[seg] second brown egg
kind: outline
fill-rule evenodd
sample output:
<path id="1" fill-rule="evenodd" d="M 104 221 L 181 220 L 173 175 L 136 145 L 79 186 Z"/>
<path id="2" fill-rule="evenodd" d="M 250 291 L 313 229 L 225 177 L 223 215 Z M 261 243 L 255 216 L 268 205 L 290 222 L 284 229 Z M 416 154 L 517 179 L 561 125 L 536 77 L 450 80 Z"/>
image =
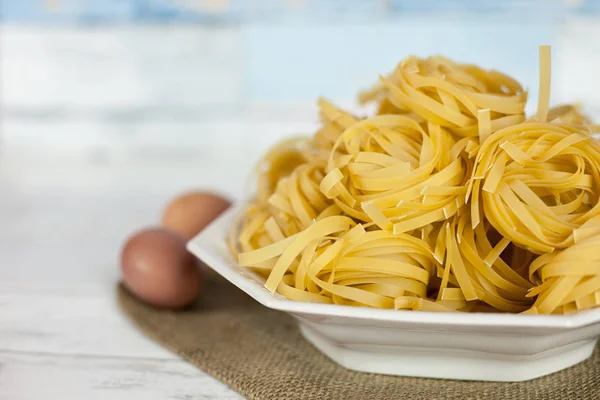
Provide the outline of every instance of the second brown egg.
<path id="1" fill-rule="evenodd" d="M 213 193 L 196 191 L 182 194 L 171 201 L 165 210 L 162 220 L 162 225 L 177 232 L 187 240 L 191 239 L 201 231 L 213 220 L 230 206 L 231 203 L 226 199 Z"/>

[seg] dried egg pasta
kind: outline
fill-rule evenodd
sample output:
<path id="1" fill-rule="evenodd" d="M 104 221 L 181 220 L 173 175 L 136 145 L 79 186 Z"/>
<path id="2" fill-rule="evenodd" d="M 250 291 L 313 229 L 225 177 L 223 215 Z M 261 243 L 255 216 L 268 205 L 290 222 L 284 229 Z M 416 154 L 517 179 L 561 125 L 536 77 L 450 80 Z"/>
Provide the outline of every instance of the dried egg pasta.
<path id="1" fill-rule="evenodd" d="M 258 181 L 256 197 L 235 222 L 230 235 L 230 247 L 240 264 L 265 277 L 265 287 L 291 300 L 389 309 L 452 312 L 565 313 L 600 306 L 600 258 L 596 249 L 600 246 L 600 144 L 590 135 L 599 129 L 576 106 L 566 105 L 550 108 L 550 47 L 540 46 L 540 73 L 538 109 L 534 117 L 526 119 L 524 111 L 527 95 L 518 82 L 502 73 L 452 61 L 440 56 L 423 59 L 412 56 L 403 61 L 372 90 L 360 94 L 360 102 L 376 102 L 378 112 L 368 117 L 353 116 L 324 99 L 318 100 L 322 125 L 312 138 L 294 138 L 278 144 L 264 157 L 257 169 Z"/>

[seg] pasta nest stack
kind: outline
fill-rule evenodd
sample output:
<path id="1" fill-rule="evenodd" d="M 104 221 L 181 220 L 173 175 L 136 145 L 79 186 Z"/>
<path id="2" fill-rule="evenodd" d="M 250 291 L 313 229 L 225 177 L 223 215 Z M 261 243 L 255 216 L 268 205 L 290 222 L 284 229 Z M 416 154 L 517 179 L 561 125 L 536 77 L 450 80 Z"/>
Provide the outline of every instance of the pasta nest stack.
<path id="1" fill-rule="evenodd" d="M 585 128 L 555 123 L 540 123 L 530 122 L 506 128 L 495 133 L 482 146 L 478 154 L 473 177 L 473 198 L 471 202 L 471 215 L 485 215 L 486 219 L 503 237 L 502 242 L 510 241 L 517 246 L 540 256 L 531 263 L 530 282 L 540 285 L 529 293 L 529 297 L 552 292 L 567 293 L 575 289 L 558 284 L 578 276 L 573 285 L 582 284 L 595 275 L 585 276 L 577 272 L 577 263 L 583 262 L 590 267 L 586 271 L 598 270 L 599 266 L 592 257 L 586 260 L 582 258 L 585 250 L 577 257 L 573 257 L 569 266 L 553 270 L 559 260 L 564 258 L 562 250 L 568 249 L 567 254 L 574 255 L 580 241 L 589 236 L 600 232 L 600 174 L 600 146 Z M 568 304 L 580 299 L 573 292 L 566 300 L 555 302 L 551 308 L 546 301 L 537 311 L 545 313 L 559 312 L 575 309 Z M 534 279 L 534 272 L 543 274 Z M 548 263 L 552 266 L 541 267 Z M 586 291 L 582 296 L 590 295 Z"/>
<path id="2" fill-rule="evenodd" d="M 434 311 L 473 311 L 559 313 L 600 306 L 600 265 L 591 248 L 600 242 L 600 144 L 588 133 L 595 128 L 575 105 L 548 109 L 549 69 L 542 56 L 540 102 L 536 118 L 526 121 L 524 111 L 527 94 L 515 80 L 496 71 L 455 63 L 441 56 L 424 59 L 409 56 L 380 85 L 362 95 L 361 102 L 376 101 L 378 113 L 364 119 L 343 111 L 326 100 L 319 100 L 322 126 L 312 138 L 291 139 L 276 146 L 260 164 L 258 194 L 234 226 L 230 238 L 231 249 L 241 265 L 255 270 L 266 278 L 265 288 L 293 300 L 374 307 Z M 595 263 L 586 263 L 581 255 L 589 256 Z"/>

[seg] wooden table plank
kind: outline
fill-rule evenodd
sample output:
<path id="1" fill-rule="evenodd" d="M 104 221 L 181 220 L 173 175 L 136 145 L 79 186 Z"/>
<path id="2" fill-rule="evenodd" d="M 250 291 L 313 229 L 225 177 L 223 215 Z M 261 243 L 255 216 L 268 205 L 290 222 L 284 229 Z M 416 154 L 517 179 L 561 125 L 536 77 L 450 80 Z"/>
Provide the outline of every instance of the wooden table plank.
<path id="1" fill-rule="evenodd" d="M 205 399 L 236 400 L 242 398 L 226 386 L 186 362 L 178 360 L 142 359 L 132 359 L 126 358 L 36 354 L 0 351 L 0 399 L 13 400 L 106 400 L 139 400 L 189 399 L 200 400 Z"/>
<path id="2" fill-rule="evenodd" d="M 179 358 L 141 335 L 118 309 L 112 287 L 104 284 L 82 283 L 53 283 L 28 285 L 22 282 L 13 284 L 0 283 L 0 350 L 56 354 L 99 356 L 136 357 L 171 360 Z"/>

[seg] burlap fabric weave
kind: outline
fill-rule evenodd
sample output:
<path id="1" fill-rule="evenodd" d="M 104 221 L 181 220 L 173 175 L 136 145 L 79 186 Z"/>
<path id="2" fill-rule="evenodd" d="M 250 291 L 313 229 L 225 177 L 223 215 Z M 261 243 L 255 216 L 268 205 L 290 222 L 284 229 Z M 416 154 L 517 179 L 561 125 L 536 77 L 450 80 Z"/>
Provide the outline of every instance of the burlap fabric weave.
<path id="1" fill-rule="evenodd" d="M 358 400 L 387 399 L 417 400 L 422 399 L 492 399 L 512 400 L 521 399 L 600 399 L 600 355 L 597 349 L 592 358 L 569 369 L 528 382 L 508 383 L 473 382 L 397 377 L 355 372 L 344 369 L 328 359 L 301 337 L 293 318 L 283 313 L 265 308 L 222 279 L 211 275 L 208 279 L 202 299 L 191 309 L 175 312 L 155 309 L 135 299 L 120 286 L 118 290 L 119 303 L 124 311 L 144 333 L 249 399 L 265 400 L 278 399 Z"/>

